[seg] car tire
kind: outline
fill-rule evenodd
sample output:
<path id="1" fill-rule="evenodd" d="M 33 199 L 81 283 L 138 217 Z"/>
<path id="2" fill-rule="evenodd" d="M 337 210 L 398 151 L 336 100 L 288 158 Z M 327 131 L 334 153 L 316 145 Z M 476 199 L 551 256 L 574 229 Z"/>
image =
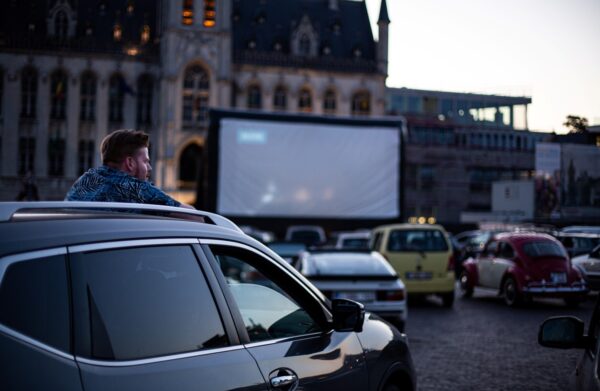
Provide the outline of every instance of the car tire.
<path id="1" fill-rule="evenodd" d="M 503 296 L 505 304 L 510 307 L 514 307 L 519 305 L 521 301 L 521 296 L 518 290 L 516 282 L 513 277 L 507 277 L 504 282 L 503 287 Z"/>
<path id="2" fill-rule="evenodd" d="M 398 385 L 391 383 L 387 383 L 382 390 L 383 391 L 401 391 L 401 389 Z"/>
<path id="3" fill-rule="evenodd" d="M 575 298 L 565 298 L 564 301 L 565 305 L 569 308 L 576 308 L 580 305 L 581 301 L 579 299 Z"/>
<path id="4" fill-rule="evenodd" d="M 442 294 L 441 296 L 442 298 L 443 306 L 447 308 L 451 308 L 453 306 L 454 298 L 454 291 L 451 292 Z"/>
<path id="5" fill-rule="evenodd" d="M 469 280 L 468 274 L 466 271 L 462 271 L 462 272 L 459 279 L 460 289 L 462 297 L 468 298 L 472 297 L 474 289 Z"/>

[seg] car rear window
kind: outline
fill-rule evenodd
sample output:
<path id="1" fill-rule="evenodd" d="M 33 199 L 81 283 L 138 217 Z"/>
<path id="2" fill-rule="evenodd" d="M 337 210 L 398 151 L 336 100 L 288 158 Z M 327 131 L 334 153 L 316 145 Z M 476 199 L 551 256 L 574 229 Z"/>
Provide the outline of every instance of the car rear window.
<path id="1" fill-rule="evenodd" d="M 389 238 L 387 247 L 388 251 L 397 252 L 421 252 L 448 251 L 448 246 L 444 235 L 440 230 L 432 229 L 419 229 L 417 230 L 400 230 L 392 231 Z"/>
<path id="2" fill-rule="evenodd" d="M 342 242 L 342 247 L 347 248 L 362 249 L 366 249 L 368 248 L 369 240 L 368 238 L 347 238 L 349 239 L 344 239 Z"/>
<path id="3" fill-rule="evenodd" d="M 291 234 L 290 240 L 292 241 L 301 242 L 310 245 L 317 244 L 321 242 L 321 238 L 318 232 L 314 231 L 304 230 L 306 231 L 296 231 Z"/>
<path id="4" fill-rule="evenodd" d="M 369 253 L 361 254 L 349 253 L 316 254 L 309 257 L 308 262 L 308 273 L 314 276 L 353 276 L 357 275 L 366 276 L 389 276 L 394 275 L 394 271 L 379 254 L 373 255 Z"/>
<path id="5" fill-rule="evenodd" d="M 549 241 L 539 241 L 527 243 L 523 245 L 523 251 L 527 256 L 534 257 L 567 257 L 562 247 L 556 243 Z"/>

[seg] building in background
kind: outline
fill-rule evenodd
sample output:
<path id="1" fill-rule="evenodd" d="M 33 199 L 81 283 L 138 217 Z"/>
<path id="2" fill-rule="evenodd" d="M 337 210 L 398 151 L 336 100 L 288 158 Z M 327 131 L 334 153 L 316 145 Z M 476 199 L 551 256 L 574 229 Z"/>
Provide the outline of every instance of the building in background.
<path id="1" fill-rule="evenodd" d="M 49 0 L 7 0 L 2 6 L 0 17 L 0 200 L 12 200 L 17 196 L 23 176 L 30 172 L 35 176 L 41 199 L 61 199 L 75 179 L 88 168 L 100 164 L 99 143 L 107 133 L 120 128 L 137 128 L 150 132 L 155 181 L 159 185 L 182 201 L 193 203 L 198 183 L 203 184 L 202 166 L 209 108 L 235 108 L 343 116 L 378 116 L 384 114 L 389 20 L 386 4 L 383 0 L 378 21 L 379 42 L 374 41 L 365 3 L 347 0 Z"/>
<path id="2" fill-rule="evenodd" d="M 387 93 L 387 113 L 391 115 L 402 115 L 407 119 L 407 125 L 404 147 L 404 209 L 408 218 L 427 220 L 432 218 L 442 223 L 474 222 L 470 217 L 489 215 L 492 210 L 492 183 L 501 180 L 516 180 L 533 178 L 535 166 L 535 146 L 537 142 L 548 140 L 551 134 L 527 130 L 527 105 L 531 103 L 531 98 L 422 90 L 402 88 L 388 88 Z M 471 216 L 462 222 L 461 215 Z"/>

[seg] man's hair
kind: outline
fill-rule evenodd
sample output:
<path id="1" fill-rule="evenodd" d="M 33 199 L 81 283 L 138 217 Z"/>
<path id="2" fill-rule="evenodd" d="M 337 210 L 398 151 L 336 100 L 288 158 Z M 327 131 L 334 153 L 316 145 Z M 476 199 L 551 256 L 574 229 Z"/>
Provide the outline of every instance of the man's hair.
<path id="1" fill-rule="evenodd" d="M 145 132 L 129 129 L 120 129 L 122 130 L 117 130 L 106 136 L 101 143 L 101 154 L 103 164 L 114 163 L 119 164 L 123 162 L 126 157 L 134 155 L 138 149 L 145 147 L 149 148 L 149 136 Z"/>

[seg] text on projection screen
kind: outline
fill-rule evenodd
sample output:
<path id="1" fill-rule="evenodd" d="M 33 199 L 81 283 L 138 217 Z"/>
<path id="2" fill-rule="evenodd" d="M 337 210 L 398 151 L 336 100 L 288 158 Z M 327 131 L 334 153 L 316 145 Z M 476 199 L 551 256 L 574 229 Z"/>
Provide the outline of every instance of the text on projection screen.
<path id="1" fill-rule="evenodd" d="M 222 119 L 220 130 L 217 210 L 220 214 L 241 216 L 362 218 L 392 218 L 399 216 L 399 148 L 400 138 L 398 128 L 388 127 L 361 127 L 338 125 L 231 119 Z"/>

